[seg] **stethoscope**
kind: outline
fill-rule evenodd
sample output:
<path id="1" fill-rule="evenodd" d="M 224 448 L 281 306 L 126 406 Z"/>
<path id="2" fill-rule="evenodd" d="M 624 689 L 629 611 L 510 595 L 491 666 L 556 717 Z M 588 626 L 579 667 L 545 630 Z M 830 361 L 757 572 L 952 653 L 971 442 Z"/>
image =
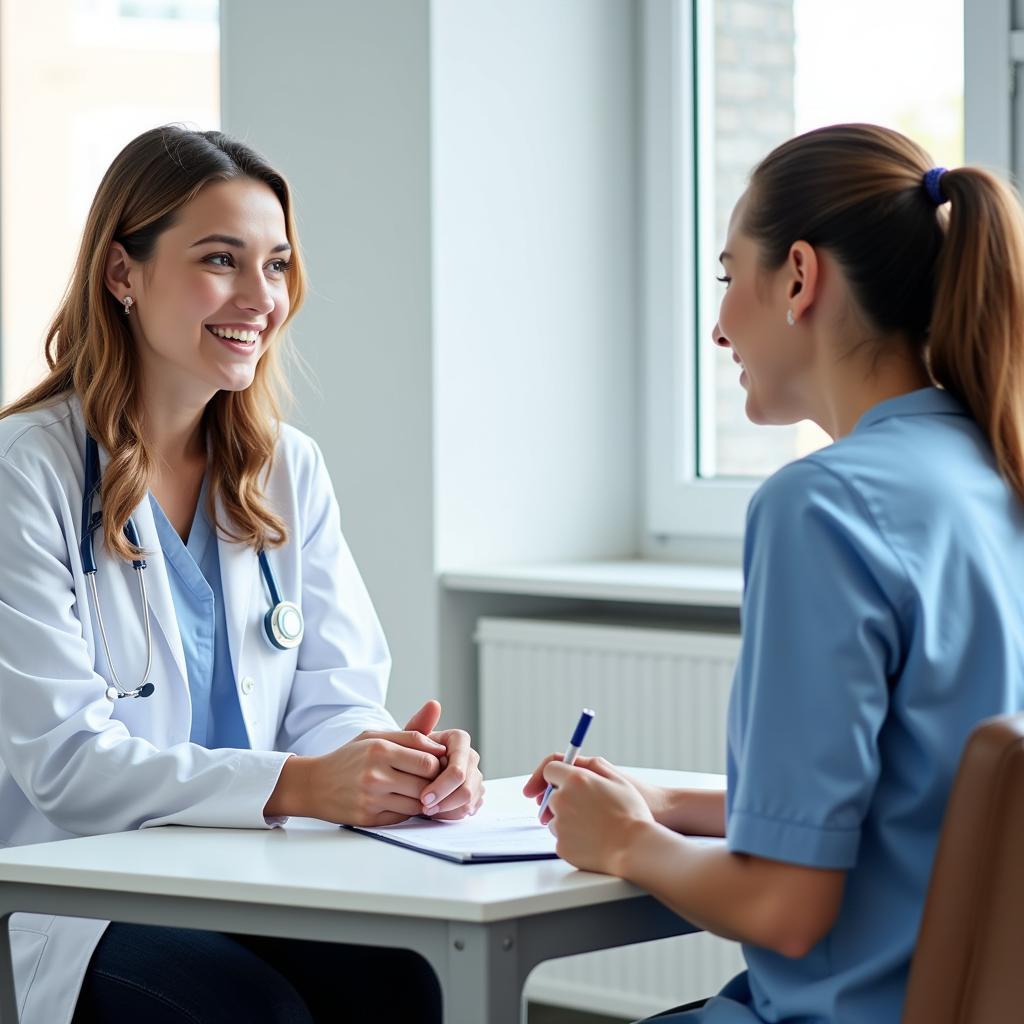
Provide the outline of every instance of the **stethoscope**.
<path id="1" fill-rule="evenodd" d="M 101 480 L 98 446 L 94 438 L 87 433 L 85 456 L 85 473 L 80 551 L 84 572 L 88 581 L 107 661 L 114 684 L 106 688 L 106 697 L 112 702 L 119 698 L 144 698 L 154 693 L 155 685 L 148 681 L 152 665 L 153 645 L 148 601 L 144 573 L 147 566 L 145 559 L 134 559 L 132 563 L 138 582 L 147 648 L 146 666 L 142 680 L 135 689 L 124 689 L 113 666 L 96 583 L 97 566 L 94 555 L 93 534 L 102 525 L 102 509 L 93 512 L 93 498 L 99 494 Z M 265 551 L 261 549 L 258 554 L 260 569 L 270 594 L 271 606 L 264 617 L 264 637 L 275 650 L 289 650 L 298 646 L 303 637 L 304 623 L 301 610 L 295 603 L 281 599 L 276 580 Z M 133 520 L 130 516 L 123 529 L 128 542 L 138 549 L 142 547 L 139 534 Z"/>

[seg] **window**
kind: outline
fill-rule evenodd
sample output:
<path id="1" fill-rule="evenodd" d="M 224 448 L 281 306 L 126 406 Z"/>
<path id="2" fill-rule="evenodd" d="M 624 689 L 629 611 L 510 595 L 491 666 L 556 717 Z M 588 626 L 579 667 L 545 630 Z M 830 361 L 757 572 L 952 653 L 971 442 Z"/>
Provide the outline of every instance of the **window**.
<path id="1" fill-rule="evenodd" d="M 45 334 L 73 266 L 87 210 L 104 171 L 123 146 L 140 132 L 166 122 L 185 122 L 207 130 L 219 126 L 219 37 L 217 0 L 182 2 L 133 2 L 113 0 L 0 0 L 0 329 L 0 401 L 7 403 L 39 380 L 45 369 L 42 353 Z"/>
<path id="2" fill-rule="evenodd" d="M 714 280 L 730 213 L 757 161 L 779 142 L 810 128 L 843 121 L 868 121 L 894 127 L 921 142 L 941 166 L 963 163 L 964 52 L 963 0 L 864 0 L 856 5 L 823 3 L 818 0 L 654 0 L 645 6 L 645 257 L 648 352 L 648 522 L 654 548 L 674 535 L 740 537 L 746 503 L 758 482 L 783 464 L 829 442 L 829 438 L 811 422 L 787 427 L 754 426 L 746 420 L 737 367 L 710 339 L 723 287 Z"/>

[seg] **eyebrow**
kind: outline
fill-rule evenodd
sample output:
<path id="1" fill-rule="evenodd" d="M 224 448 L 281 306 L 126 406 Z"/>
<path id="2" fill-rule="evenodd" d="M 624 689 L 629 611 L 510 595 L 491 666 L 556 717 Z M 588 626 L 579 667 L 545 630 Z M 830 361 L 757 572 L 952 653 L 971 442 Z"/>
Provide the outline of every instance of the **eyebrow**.
<path id="1" fill-rule="evenodd" d="M 193 243 L 191 247 L 196 247 L 205 244 L 215 242 L 242 249 L 246 247 L 244 241 L 236 237 L 222 234 L 211 234 Z M 289 250 L 292 248 L 288 242 L 277 245 L 270 251 L 274 253 Z"/>

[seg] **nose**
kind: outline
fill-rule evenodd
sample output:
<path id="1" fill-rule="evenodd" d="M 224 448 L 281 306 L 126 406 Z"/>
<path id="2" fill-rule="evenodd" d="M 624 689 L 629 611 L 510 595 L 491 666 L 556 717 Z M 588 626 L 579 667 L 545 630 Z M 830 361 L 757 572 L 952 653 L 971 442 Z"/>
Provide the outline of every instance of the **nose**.
<path id="1" fill-rule="evenodd" d="M 712 331 L 712 339 L 714 343 L 720 347 L 727 348 L 731 346 L 728 340 L 722 333 L 719 325 L 717 322 Z"/>
<path id="2" fill-rule="evenodd" d="M 266 278 L 261 269 L 257 269 L 251 274 L 239 277 L 239 283 L 236 302 L 239 307 L 262 315 L 268 314 L 274 309 L 276 304 L 271 292 Z"/>

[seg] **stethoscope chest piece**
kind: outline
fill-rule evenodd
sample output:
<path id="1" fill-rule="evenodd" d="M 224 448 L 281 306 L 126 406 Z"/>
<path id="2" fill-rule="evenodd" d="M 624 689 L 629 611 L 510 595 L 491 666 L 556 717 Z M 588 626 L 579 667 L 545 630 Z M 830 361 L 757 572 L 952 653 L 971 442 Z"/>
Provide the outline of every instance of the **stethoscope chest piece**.
<path id="1" fill-rule="evenodd" d="M 281 650 L 293 649 L 301 643 L 304 631 L 303 616 L 298 606 L 291 601 L 279 601 L 266 613 L 264 621 L 265 635 L 272 646 Z"/>

